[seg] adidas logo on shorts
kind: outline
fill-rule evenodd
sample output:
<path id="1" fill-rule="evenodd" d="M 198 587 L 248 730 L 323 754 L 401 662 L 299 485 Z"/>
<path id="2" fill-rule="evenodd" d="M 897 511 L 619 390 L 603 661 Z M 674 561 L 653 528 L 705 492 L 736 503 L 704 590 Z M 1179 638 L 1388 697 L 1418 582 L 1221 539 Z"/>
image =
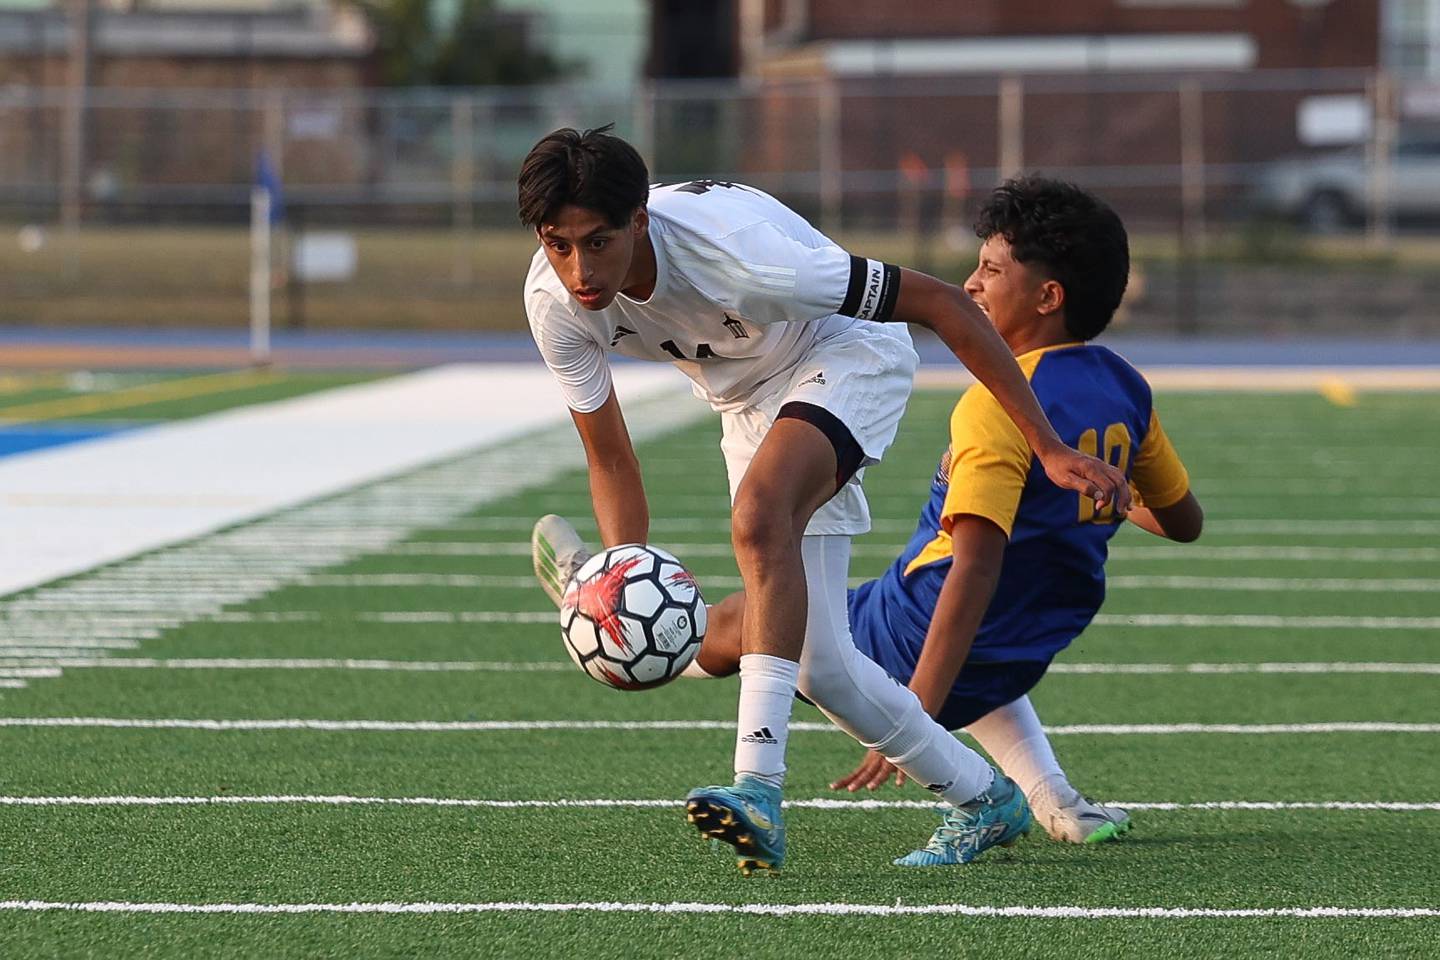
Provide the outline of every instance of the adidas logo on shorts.
<path id="1" fill-rule="evenodd" d="M 821 385 L 826 385 L 827 383 L 823 371 L 821 371 L 801 382 L 801 384 L 814 383 Z"/>
<path id="2" fill-rule="evenodd" d="M 778 744 L 778 740 L 772 734 L 767 725 L 753 732 L 740 738 L 742 742 L 768 744 Z"/>

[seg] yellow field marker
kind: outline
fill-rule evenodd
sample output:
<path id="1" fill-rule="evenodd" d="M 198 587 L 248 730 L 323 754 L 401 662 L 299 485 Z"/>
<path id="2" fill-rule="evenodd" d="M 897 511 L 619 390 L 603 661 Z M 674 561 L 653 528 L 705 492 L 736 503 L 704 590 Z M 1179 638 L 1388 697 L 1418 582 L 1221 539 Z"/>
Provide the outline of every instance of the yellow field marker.
<path id="1" fill-rule="evenodd" d="M 13 424 L 70 417 L 145 405 L 156 402 L 188 398 L 258 385 L 278 379 L 278 375 L 272 371 L 258 371 L 246 369 L 191 377 L 137 386 L 112 392 L 42 401 L 0 409 L 0 423 Z"/>
<path id="2" fill-rule="evenodd" d="M 1345 380 L 1337 376 L 1330 376 L 1322 379 L 1318 386 L 1320 394 L 1333 405 L 1344 407 L 1352 407 L 1357 404 L 1358 398 L 1355 389 Z"/>

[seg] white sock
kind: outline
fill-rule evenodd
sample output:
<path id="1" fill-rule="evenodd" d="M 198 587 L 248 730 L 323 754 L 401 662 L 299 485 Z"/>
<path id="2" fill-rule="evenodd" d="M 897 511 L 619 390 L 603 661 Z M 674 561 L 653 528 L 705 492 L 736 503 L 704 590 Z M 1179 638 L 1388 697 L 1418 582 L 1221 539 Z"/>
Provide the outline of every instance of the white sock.
<path id="1" fill-rule="evenodd" d="M 878 751 L 924 788 L 953 804 L 965 804 L 993 786 L 995 773 L 991 766 L 937 723 L 923 710 L 918 699 L 911 694 L 914 708 L 905 710 L 898 720 L 895 732 L 883 742 L 867 746 Z"/>
<path id="2" fill-rule="evenodd" d="M 734 769 L 736 774 L 756 776 L 776 786 L 783 784 L 788 726 L 799 674 L 799 663 L 763 654 L 747 654 L 740 657 L 740 689 Z"/>
<path id="3" fill-rule="evenodd" d="M 966 728 L 996 762 L 1004 773 L 1016 782 L 1027 796 L 1031 795 L 1047 777 L 1066 778 L 1028 696 L 1022 696 L 1011 703 L 990 712 Z"/>
<path id="4" fill-rule="evenodd" d="M 918 783 L 951 803 L 967 803 L 992 786 L 994 773 L 989 763 L 928 716 L 915 695 L 855 648 L 849 629 L 846 586 L 850 545 L 848 537 L 807 534 L 801 542 L 809 599 L 805 645 L 802 660 L 802 688 L 827 716 L 866 747 L 878 750 Z"/>

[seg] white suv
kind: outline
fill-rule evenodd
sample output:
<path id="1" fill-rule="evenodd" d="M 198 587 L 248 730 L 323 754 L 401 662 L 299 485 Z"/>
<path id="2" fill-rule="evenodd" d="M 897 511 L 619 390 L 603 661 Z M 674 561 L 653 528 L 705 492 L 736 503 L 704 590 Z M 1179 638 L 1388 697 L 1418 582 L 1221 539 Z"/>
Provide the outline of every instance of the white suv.
<path id="1" fill-rule="evenodd" d="M 1257 180 L 1254 198 L 1265 209 L 1295 219 L 1314 232 L 1332 232 L 1367 221 L 1371 210 L 1370 192 L 1371 174 L 1364 147 L 1358 146 L 1339 151 L 1279 161 L 1267 167 Z M 1397 219 L 1440 220 L 1440 133 L 1402 134 L 1394 148 L 1389 181 L 1390 210 Z"/>

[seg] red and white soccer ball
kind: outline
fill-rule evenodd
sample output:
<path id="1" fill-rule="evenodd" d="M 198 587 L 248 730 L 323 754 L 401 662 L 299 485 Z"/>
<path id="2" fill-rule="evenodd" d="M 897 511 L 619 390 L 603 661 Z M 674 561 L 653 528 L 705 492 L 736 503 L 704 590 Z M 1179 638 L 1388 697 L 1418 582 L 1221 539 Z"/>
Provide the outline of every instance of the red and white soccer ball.
<path id="1" fill-rule="evenodd" d="M 670 553 L 652 546 L 631 544 L 611 548 L 594 555 L 580 569 L 566 591 L 560 619 L 566 650 L 578 666 L 594 679 L 620 690 L 640 690 L 660 685 L 677 677 L 698 653 L 706 630 L 707 611 L 693 575 Z"/>

